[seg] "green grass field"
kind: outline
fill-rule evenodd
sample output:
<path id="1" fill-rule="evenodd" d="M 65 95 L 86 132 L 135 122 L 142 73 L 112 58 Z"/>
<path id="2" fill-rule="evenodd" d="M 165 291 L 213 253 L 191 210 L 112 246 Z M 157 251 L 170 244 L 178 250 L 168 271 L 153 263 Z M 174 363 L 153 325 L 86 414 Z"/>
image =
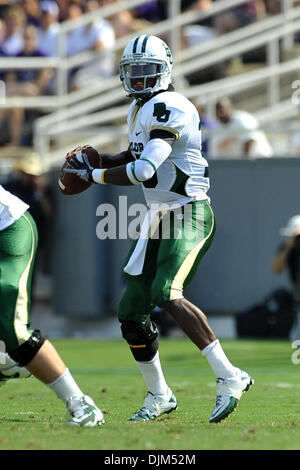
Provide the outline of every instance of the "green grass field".
<path id="1" fill-rule="evenodd" d="M 235 413 L 220 424 L 209 424 L 208 419 L 215 402 L 215 379 L 206 361 L 194 345 L 186 339 L 160 340 L 160 355 L 167 380 L 177 397 L 179 405 L 178 410 L 153 422 L 141 423 L 128 423 L 127 418 L 142 405 L 146 389 L 125 342 L 117 341 L 69 340 L 53 341 L 84 392 L 91 395 L 105 413 L 106 425 L 95 429 L 71 428 L 65 425 L 65 407 L 49 389 L 34 379 L 12 380 L 0 389 L 0 449 L 20 450 L 73 449 L 92 450 L 179 450 L 282 449 L 300 449 L 300 365 L 291 364 L 293 350 L 289 341 L 222 341 L 224 349 L 234 364 L 248 371 L 255 379 L 255 385 L 243 396 Z"/>

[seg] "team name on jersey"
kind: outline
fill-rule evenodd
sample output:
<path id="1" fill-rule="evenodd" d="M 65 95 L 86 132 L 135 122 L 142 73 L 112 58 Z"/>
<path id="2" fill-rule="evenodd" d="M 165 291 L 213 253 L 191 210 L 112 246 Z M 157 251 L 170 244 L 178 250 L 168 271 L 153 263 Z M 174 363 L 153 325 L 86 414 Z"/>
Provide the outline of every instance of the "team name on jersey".
<path id="1" fill-rule="evenodd" d="M 144 149 L 144 146 L 142 142 L 130 142 L 130 146 L 129 147 L 131 152 L 138 153 L 136 154 L 141 154 Z"/>

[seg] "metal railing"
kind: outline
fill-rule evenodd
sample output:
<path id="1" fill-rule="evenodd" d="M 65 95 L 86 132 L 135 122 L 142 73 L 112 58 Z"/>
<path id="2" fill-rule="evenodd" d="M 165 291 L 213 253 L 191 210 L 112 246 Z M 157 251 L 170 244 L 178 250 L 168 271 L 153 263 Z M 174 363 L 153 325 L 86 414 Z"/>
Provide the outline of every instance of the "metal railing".
<path id="1" fill-rule="evenodd" d="M 92 60 L 97 60 L 97 52 L 87 51 L 80 53 L 70 57 L 66 57 L 66 35 L 72 30 L 80 26 L 84 26 L 97 19 L 106 18 L 125 9 L 131 9 L 146 2 L 148 0 L 126 0 L 101 8 L 97 11 L 85 14 L 77 20 L 67 21 L 61 24 L 58 37 L 58 56 L 55 58 L 0 58 L 1 69 L 5 70 L 31 68 L 52 68 L 58 72 L 56 93 L 52 97 L 50 101 L 48 96 L 39 96 L 39 103 L 30 97 L 8 97 L 4 106 L 5 108 L 19 107 L 30 108 L 34 107 L 47 108 L 60 108 L 82 100 L 96 92 L 97 86 L 91 93 L 84 90 L 74 93 L 68 93 L 67 86 L 67 79 L 69 71 L 76 67 L 82 66 L 86 63 Z M 219 0 L 207 11 L 188 11 L 181 14 L 177 14 L 179 8 L 174 6 L 180 4 L 180 0 L 168 0 L 169 6 L 168 10 L 172 16 L 168 19 L 159 23 L 150 25 L 145 29 L 140 30 L 141 34 L 145 33 L 158 35 L 163 33 L 170 32 L 170 45 L 175 59 L 178 51 L 178 41 L 174 39 L 175 33 L 179 37 L 179 28 L 187 24 L 216 15 L 236 6 L 246 3 L 246 0 Z M 136 36 L 136 32 L 117 39 L 115 44 L 111 49 L 111 53 L 121 51 L 132 37 Z M 100 92 L 111 80 L 99 80 Z M 285 21 L 284 16 L 281 21 Z"/>
<path id="2" fill-rule="evenodd" d="M 128 110 L 128 105 L 113 107 L 103 110 L 102 108 L 119 101 L 125 96 L 118 82 L 117 88 L 109 93 L 102 94 L 68 108 L 39 119 L 36 123 L 36 135 L 40 137 L 40 151 L 45 151 L 45 143 L 47 137 L 77 130 L 94 125 L 101 125 L 124 119 Z M 188 87 L 184 92 L 188 98 L 202 97 L 204 102 L 213 101 L 224 94 L 232 95 L 255 86 L 260 82 L 267 81 L 269 85 L 269 106 L 273 106 L 278 102 L 279 92 L 279 77 L 284 74 L 297 71 L 300 65 L 299 59 L 275 64 L 270 59 L 270 66 L 244 74 L 223 79 L 215 82 L 193 87 Z M 266 20 L 268 25 L 272 25 L 272 29 L 268 31 L 261 27 L 261 34 L 257 34 L 258 28 L 255 28 L 256 33 L 254 38 L 248 36 L 247 28 L 244 28 L 244 41 L 240 39 L 240 32 L 235 31 L 238 42 L 228 46 L 225 51 L 220 51 L 217 42 L 216 51 L 208 53 L 202 57 L 193 61 L 189 67 L 182 65 L 175 67 L 174 72 L 175 79 L 183 70 L 197 70 L 195 62 L 199 61 L 206 66 L 216 63 L 222 58 L 226 58 L 237 52 L 241 53 L 253 49 L 262 44 L 273 44 L 285 35 L 300 29 L 300 7 L 294 11 L 287 25 L 280 25 L 279 19 L 274 17 Z M 98 111 L 87 116 L 87 112 Z"/>
<path id="3" fill-rule="evenodd" d="M 224 42 L 226 45 L 226 57 L 230 57 L 242 48 L 245 50 L 247 43 L 250 49 L 253 45 L 248 43 L 248 39 L 255 37 L 255 44 L 258 40 L 257 35 L 270 29 L 276 30 L 278 27 L 283 34 L 285 26 L 283 24 L 284 15 L 280 14 L 275 16 L 238 30 L 207 42 L 178 53 L 178 64 L 175 56 L 175 65 L 173 71 L 173 77 L 180 82 L 183 75 L 203 67 L 213 65 L 219 61 L 224 57 Z M 52 123 L 56 123 L 58 119 L 65 119 L 73 115 L 72 113 L 92 111 L 106 106 L 110 99 L 112 104 L 124 96 L 120 86 L 119 76 L 98 82 L 92 89 L 87 89 L 65 95 L 61 102 L 64 107 L 74 104 L 79 101 L 86 100 L 91 97 L 91 101 L 86 101 L 84 105 L 69 111 L 61 112 L 52 115 L 41 120 L 41 126 L 47 127 Z M 300 18 L 300 7 L 290 15 L 289 20 Z M 182 66 L 181 62 L 189 59 L 193 59 Z M 266 36 L 261 39 L 262 44 L 266 40 Z M 113 94 L 111 90 L 119 90 L 119 92 Z M 195 58 L 197 59 L 197 67 L 196 65 Z M 234 43 L 238 48 L 234 47 Z M 110 96 L 108 92 L 112 93 Z"/>
<path id="4" fill-rule="evenodd" d="M 128 110 L 128 105 L 123 105 L 111 109 L 98 112 L 89 116 L 89 122 L 83 117 L 71 122 L 67 121 L 56 126 L 49 128 L 47 138 L 63 136 L 73 136 L 73 147 L 81 144 L 86 137 L 89 144 L 100 148 L 108 144 L 123 151 L 127 144 L 127 126 L 124 124 L 107 127 L 108 123 L 117 117 L 125 122 Z M 199 98 L 204 105 L 214 103 L 221 97 L 225 95 L 232 98 L 246 90 L 254 89 L 268 81 L 271 77 L 279 78 L 286 74 L 297 72 L 300 68 L 300 57 L 286 62 L 243 74 L 215 81 L 207 84 L 192 86 L 185 91 L 185 95 L 190 99 Z M 299 127 L 292 124 L 279 124 L 277 121 L 299 117 L 299 106 L 291 100 L 294 90 L 291 85 L 291 97 L 269 107 L 263 107 L 253 113 L 262 129 L 272 135 L 277 136 L 279 128 L 284 133 L 292 134 Z M 57 165 L 62 159 L 64 154 L 68 151 L 69 146 L 46 154 L 48 164 Z M 80 138 L 77 137 L 80 132 Z"/>
<path id="5" fill-rule="evenodd" d="M 259 84 L 267 81 L 273 77 L 277 78 L 285 74 L 298 71 L 300 68 L 300 57 L 292 60 L 235 76 L 229 77 L 205 84 L 191 86 L 185 90 L 185 96 L 190 99 L 199 98 L 204 105 L 210 102 L 214 102 L 221 97 L 225 95 L 232 96 L 255 87 Z M 58 123 L 45 129 L 45 133 L 49 136 L 62 134 L 91 126 L 99 125 L 103 125 L 115 120 L 123 119 L 127 116 L 128 108 L 128 104 L 97 112 L 90 115 L 88 121 L 85 115 L 72 119 L 72 121 L 65 119 L 65 122 Z M 289 99 L 291 109 L 296 106 Z M 66 118 L 71 116 L 64 114 Z"/>
<path id="6" fill-rule="evenodd" d="M 220 87 L 222 82 L 228 94 L 234 94 L 233 88 L 239 81 L 245 89 L 254 85 L 257 80 L 268 80 L 269 105 L 273 106 L 278 102 L 279 96 L 278 89 L 279 85 L 278 78 L 286 70 L 294 69 L 295 63 L 284 63 L 277 67 L 279 60 L 279 41 L 281 37 L 288 44 L 294 32 L 300 30 L 300 8 L 291 7 L 291 0 L 282 0 L 282 13 L 256 22 L 248 26 L 215 38 L 202 44 L 180 51 L 178 41 L 179 33 L 182 26 L 216 15 L 236 6 L 246 3 L 246 0 L 217 0 L 208 11 L 188 11 L 178 15 L 180 0 L 169 0 L 169 18 L 157 24 L 151 24 L 148 29 L 139 31 L 157 35 L 169 33 L 170 43 L 175 57 L 174 78 L 179 85 L 178 92 L 184 84 L 182 78 L 200 69 L 234 57 L 262 45 L 267 45 L 268 66 L 265 70 L 257 71 L 258 75 L 251 73 L 240 77 L 240 81 L 235 77 L 222 81 L 197 87 L 189 87 L 184 90 L 186 96 L 193 98 L 198 93 L 203 93 L 210 87 Z M 39 68 L 50 67 L 58 71 L 57 94 L 53 96 L 25 97 L 7 97 L 5 108 L 15 107 L 38 108 L 54 112 L 37 120 L 35 126 L 35 144 L 38 151 L 44 156 L 49 153 L 49 137 L 82 129 L 87 126 L 100 125 L 124 118 L 129 107 L 117 105 L 125 96 L 121 88 L 118 76 L 100 80 L 88 88 L 68 93 L 66 87 L 66 78 L 68 73 L 74 66 L 81 65 L 97 57 L 97 53 L 89 51 L 70 57 L 65 57 L 66 35 L 76 27 L 88 24 L 98 18 L 108 17 L 121 11 L 125 8 L 130 9 L 142 4 L 147 0 L 127 0 L 102 8 L 98 11 L 87 14 L 75 21 L 67 21 L 61 24 L 58 45 L 58 58 L 28 58 L 0 59 L 2 69 L 33 67 Z M 120 51 L 136 33 L 119 38 L 111 51 Z M 101 111 L 107 106 L 112 108 Z M 208 93 L 202 96 L 213 96 Z"/>

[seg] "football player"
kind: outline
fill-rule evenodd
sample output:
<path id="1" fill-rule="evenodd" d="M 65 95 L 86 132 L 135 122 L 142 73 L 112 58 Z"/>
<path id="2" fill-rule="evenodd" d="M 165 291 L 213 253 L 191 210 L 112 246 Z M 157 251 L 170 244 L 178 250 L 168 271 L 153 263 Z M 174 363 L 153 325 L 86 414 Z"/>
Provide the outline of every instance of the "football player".
<path id="1" fill-rule="evenodd" d="M 47 385 L 66 405 L 70 416 L 67 425 L 76 426 L 92 427 L 104 423 L 103 414 L 96 406 L 92 399 L 83 393 L 78 386 L 53 345 L 42 334 L 39 330 L 30 328 L 31 279 L 38 239 L 36 224 L 28 211 L 29 206 L 21 200 L 0 186 L 0 320 L 0 385 L 12 378 L 34 376 Z"/>
<path id="2" fill-rule="evenodd" d="M 248 390 L 253 380 L 248 374 L 230 363 L 203 312 L 184 297 L 183 290 L 192 279 L 201 260 L 211 244 L 215 233 L 215 220 L 208 195 L 209 179 L 208 165 L 201 153 L 201 136 L 199 116 L 193 104 L 181 94 L 175 92 L 171 83 L 172 57 L 169 46 L 157 36 L 141 35 L 131 40 L 125 48 L 120 63 L 120 77 L 126 93 L 133 98 L 128 115 L 129 149 L 117 155 L 102 155 L 102 169 L 91 169 L 85 162 L 81 149 L 75 149 L 68 160 L 73 169 L 65 170 L 87 181 L 100 184 L 127 185 L 141 185 L 150 211 L 142 225 L 140 238 L 134 242 L 128 255 L 124 269 L 126 289 L 119 305 L 118 313 L 123 337 L 127 341 L 147 386 L 148 392 L 143 405 L 129 420 L 134 421 L 154 420 L 164 413 L 169 413 L 177 408 L 176 398 L 167 384 L 161 367 L 158 350 L 158 331 L 149 317 L 154 306 L 158 305 L 170 314 L 192 341 L 196 344 L 208 361 L 217 378 L 217 397 L 215 406 L 210 417 L 210 422 L 219 422 L 228 416 L 236 407 L 243 392 Z M 167 224 L 169 236 L 162 230 Z M 149 232 L 156 236 L 148 236 Z"/>

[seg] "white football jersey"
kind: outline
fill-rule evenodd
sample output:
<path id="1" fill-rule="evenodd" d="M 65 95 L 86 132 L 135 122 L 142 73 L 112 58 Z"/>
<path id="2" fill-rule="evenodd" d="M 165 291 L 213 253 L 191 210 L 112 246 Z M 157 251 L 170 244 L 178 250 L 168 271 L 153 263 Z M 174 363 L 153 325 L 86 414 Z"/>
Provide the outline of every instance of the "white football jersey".
<path id="1" fill-rule="evenodd" d="M 141 107 L 135 99 L 131 104 L 128 115 L 128 132 L 130 144 L 130 151 L 137 160 L 143 151 L 150 138 L 150 131 L 157 129 L 166 130 L 175 135 L 176 139 L 173 144 L 172 151 L 170 155 L 159 167 L 153 177 L 142 184 L 146 201 L 148 206 L 164 204 L 168 204 L 177 207 L 192 201 L 208 199 L 207 192 L 209 188 L 208 164 L 201 154 L 201 135 L 199 115 L 195 107 L 189 100 L 179 93 L 166 91 L 154 96 Z"/>
<path id="2" fill-rule="evenodd" d="M 6 190 L 0 185 L 0 231 L 4 230 L 11 225 L 22 216 L 25 211 L 30 207 L 20 199 L 12 194 Z"/>

